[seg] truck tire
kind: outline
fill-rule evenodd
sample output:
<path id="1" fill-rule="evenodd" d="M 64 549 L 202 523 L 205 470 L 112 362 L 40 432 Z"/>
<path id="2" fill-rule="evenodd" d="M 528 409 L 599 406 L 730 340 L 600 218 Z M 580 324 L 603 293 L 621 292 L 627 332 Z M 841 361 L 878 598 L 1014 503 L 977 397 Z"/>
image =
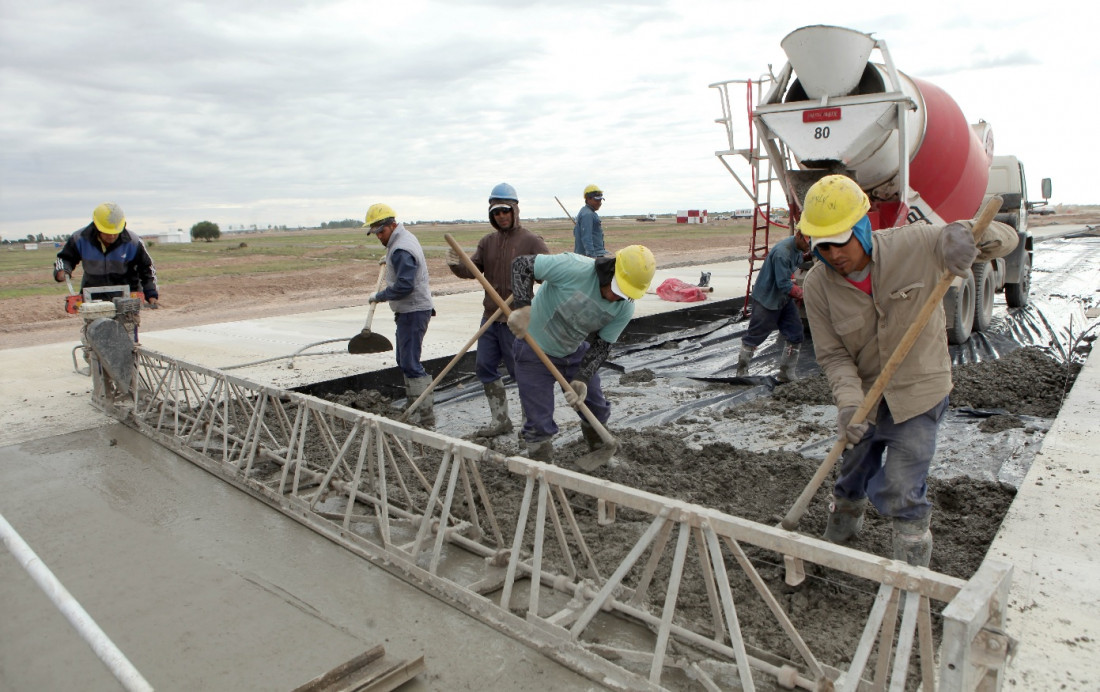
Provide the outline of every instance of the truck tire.
<path id="1" fill-rule="evenodd" d="M 1004 291 L 1007 305 L 1011 308 L 1020 308 L 1025 307 L 1029 304 L 1030 294 L 1031 254 L 1027 250 L 1022 255 L 1020 271 L 1020 281 L 1016 283 L 1006 283 Z"/>
<path id="2" fill-rule="evenodd" d="M 975 289 L 974 298 L 975 303 L 974 312 L 973 331 L 984 332 L 990 325 L 992 321 L 994 300 L 996 291 L 996 273 L 992 262 L 984 262 L 973 265 L 971 270 L 974 278 Z"/>
<path id="3" fill-rule="evenodd" d="M 968 272 L 967 276 L 959 286 L 953 286 L 948 289 L 943 301 L 946 317 L 948 344 L 961 344 L 966 342 L 971 335 L 975 312 L 975 286 L 973 272 Z"/>

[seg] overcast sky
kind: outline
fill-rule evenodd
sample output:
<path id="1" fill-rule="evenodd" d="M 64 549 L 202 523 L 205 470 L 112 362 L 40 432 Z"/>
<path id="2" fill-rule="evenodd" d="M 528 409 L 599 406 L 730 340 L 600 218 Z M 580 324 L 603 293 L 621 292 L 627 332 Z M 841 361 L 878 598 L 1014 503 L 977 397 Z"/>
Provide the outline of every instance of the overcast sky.
<path id="1" fill-rule="evenodd" d="M 705 0 L 546 0 L 421 0 L 379 1 L 203 0 L 0 0 L 0 233 L 7 238 L 68 233 L 87 223 L 96 204 L 115 200 L 126 212 L 130 227 L 144 234 L 189 228 L 196 223 L 315 226 L 324 221 L 363 217 L 371 202 L 387 201 L 404 221 L 485 217 L 488 190 L 503 180 L 517 187 L 523 217 L 562 215 L 555 195 L 575 214 L 589 182 L 604 188 L 606 215 L 746 208 L 748 202 L 713 152 L 726 146 L 718 95 L 708 83 L 756 77 L 786 62 L 779 41 L 799 26 L 821 23 L 850 27 L 885 39 L 900 71 L 936 83 L 954 96 L 970 122 L 992 122 L 998 153 L 1015 153 L 1026 163 L 1032 199 L 1038 199 L 1041 177 L 1054 178 L 1053 203 L 1100 203 L 1093 187 L 1097 147 L 1083 124 L 1098 112 L 1099 50 L 1092 6 L 1062 1 L 985 3 L 932 0 L 911 3 Z"/>

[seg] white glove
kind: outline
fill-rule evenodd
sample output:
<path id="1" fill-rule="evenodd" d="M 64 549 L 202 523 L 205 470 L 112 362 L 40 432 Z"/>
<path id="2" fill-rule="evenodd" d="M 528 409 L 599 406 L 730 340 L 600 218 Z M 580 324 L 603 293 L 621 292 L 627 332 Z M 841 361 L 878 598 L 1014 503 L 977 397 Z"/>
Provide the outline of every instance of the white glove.
<path id="1" fill-rule="evenodd" d="M 521 339 L 527 336 L 530 320 L 531 306 L 526 306 L 512 311 L 508 318 L 507 323 L 510 330 L 516 337 Z"/>
<path id="2" fill-rule="evenodd" d="M 946 225 L 942 232 L 940 242 L 946 269 L 956 276 L 965 278 L 978 255 L 977 249 L 972 231 L 964 224 L 957 222 Z"/>
<path id="3" fill-rule="evenodd" d="M 449 248 L 446 257 L 446 263 L 451 266 L 459 266 L 462 264 L 461 259 L 457 252 L 453 248 Z"/>
<path id="4" fill-rule="evenodd" d="M 838 409 L 837 424 L 838 438 L 845 438 L 847 442 L 846 449 L 850 449 L 861 441 L 866 434 L 871 425 L 866 421 L 856 424 L 851 424 L 851 420 L 858 408 L 854 406 L 849 406 Z"/>
<path id="5" fill-rule="evenodd" d="M 564 396 L 567 404 L 574 408 L 578 408 L 580 403 L 586 399 L 587 395 L 587 383 L 578 380 L 574 380 L 569 383 L 571 389 L 563 389 Z"/>
<path id="6" fill-rule="evenodd" d="M 378 303 L 379 301 L 378 302 L 377 294 L 371 294 L 369 298 L 368 299 L 368 305 Z"/>

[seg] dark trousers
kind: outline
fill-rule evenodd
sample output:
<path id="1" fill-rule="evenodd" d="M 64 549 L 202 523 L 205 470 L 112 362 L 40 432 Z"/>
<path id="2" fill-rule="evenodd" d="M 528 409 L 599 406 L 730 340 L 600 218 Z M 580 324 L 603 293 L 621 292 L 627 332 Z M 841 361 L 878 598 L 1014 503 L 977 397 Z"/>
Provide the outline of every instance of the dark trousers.
<path id="1" fill-rule="evenodd" d="M 788 300 L 777 310 L 769 310 L 753 298 L 749 325 L 746 333 L 742 338 L 742 346 L 753 349 L 757 347 L 768 337 L 770 333 L 778 329 L 783 337 L 791 344 L 800 344 L 804 338 L 802 321 L 794 300 Z"/>
<path id="2" fill-rule="evenodd" d="M 871 426 L 861 442 L 844 453 L 834 491 L 835 496 L 855 501 L 867 496 L 881 515 L 906 520 L 923 519 L 931 511 L 932 503 L 927 497 L 926 477 L 935 452 L 937 431 L 948 405 L 946 396 L 941 402 L 928 411 L 902 423 L 895 423 L 885 401 L 880 402 L 876 424 Z"/>
<path id="3" fill-rule="evenodd" d="M 395 313 L 396 331 L 396 355 L 397 363 L 406 378 L 414 379 L 428 375 L 421 363 L 422 344 L 432 314 L 430 310 L 403 313 Z"/>
<path id="4" fill-rule="evenodd" d="M 498 368 L 503 363 L 507 372 L 515 379 L 515 365 L 513 353 L 513 345 L 516 340 L 505 322 L 494 322 L 477 341 L 475 372 L 478 379 L 482 384 L 488 384 L 502 378 Z"/>
<path id="5" fill-rule="evenodd" d="M 554 420 L 555 399 L 560 388 L 553 376 L 525 341 L 516 338 L 513 348 L 515 359 L 515 376 L 525 419 L 522 435 L 528 443 L 549 439 L 560 430 Z M 584 402 L 600 422 L 606 422 L 610 415 L 610 407 L 602 392 L 598 372 L 587 383 L 588 391 Z M 554 364 L 567 381 L 572 381 L 576 375 L 583 357 L 590 345 L 584 341 L 575 352 L 564 358 L 549 356 L 550 361 Z"/>

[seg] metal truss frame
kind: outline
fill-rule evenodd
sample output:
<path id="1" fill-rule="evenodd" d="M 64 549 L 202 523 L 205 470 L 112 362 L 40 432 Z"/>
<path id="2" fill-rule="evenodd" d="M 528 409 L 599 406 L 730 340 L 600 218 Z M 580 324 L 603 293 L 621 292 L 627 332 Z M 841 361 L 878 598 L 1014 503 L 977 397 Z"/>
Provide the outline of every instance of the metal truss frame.
<path id="1" fill-rule="evenodd" d="M 818 690 L 905 689 L 912 649 L 918 650 L 923 690 L 1000 689 L 1004 668 L 1016 642 L 1002 632 L 1012 566 L 987 560 L 972 579 L 965 581 L 568 470 L 520 457 L 506 457 L 475 444 L 298 393 L 271 387 L 137 347 L 131 394 L 121 398 L 92 357 L 93 402 L 129 426 L 345 548 L 611 689 L 652 690 L 689 686 L 713 691 L 734 685 L 749 691 L 768 677 L 784 688 Z M 877 582 L 878 592 L 848 670 L 837 670 L 818 660 L 744 551 L 748 545 Z M 746 644 L 729 580 L 740 570 L 802 660 L 793 661 Z M 612 569 L 595 561 L 574 506 L 588 508 L 587 532 L 610 530 L 621 515 L 643 516 L 647 527 Z M 688 566 L 704 580 L 709 608 L 703 622 L 685 618 L 677 609 L 681 580 Z M 935 668 L 929 604 L 945 603 L 939 670 Z M 611 643 L 598 635 L 611 621 L 634 632 Z M 487 487 L 483 470 L 512 480 L 511 488 Z M 509 494 L 509 510 L 501 510 L 501 493 Z"/>

